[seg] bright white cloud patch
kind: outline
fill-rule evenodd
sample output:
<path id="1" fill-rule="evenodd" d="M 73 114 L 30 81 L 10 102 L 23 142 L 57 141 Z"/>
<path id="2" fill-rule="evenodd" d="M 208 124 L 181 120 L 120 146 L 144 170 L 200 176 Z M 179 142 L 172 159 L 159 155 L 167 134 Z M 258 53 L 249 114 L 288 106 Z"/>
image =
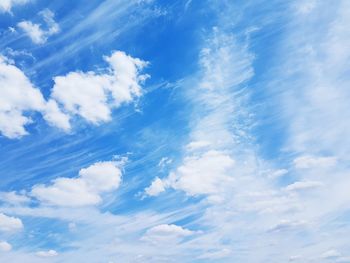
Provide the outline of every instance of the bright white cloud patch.
<path id="1" fill-rule="evenodd" d="M 173 224 L 170 225 L 166 224 L 161 224 L 163 225 L 159 225 L 147 230 L 143 237 L 142 236 L 141 240 L 153 243 L 154 244 L 169 244 L 177 243 L 183 240 L 183 238 L 193 235 L 195 232 L 192 231 Z"/>
<path id="2" fill-rule="evenodd" d="M 28 133 L 24 127 L 34 121 L 27 115 L 31 112 L 40 112 L 45 120 L 51 125 L 66 131 L 71 130 L 70 119 L 71 115 L 75 114 L 79 115 L 88 121 L 95 124 L 111 120 L 111 110 L 119 107 L 125 103 L 129 103 L 140 96 L 142 92 L 140 84 L 149 76 L 140 74 L 140 71 L 148 64 L 136 58 L 133 58 L 120 51 L 116 51 L 109 57 L 105 58 L 110 66 L 107 74 L 98 74 L 94 72 L 83 73 L 81 72 L 73 72 L 64 77 L 62 76 L 54 78 L 55 82 L 50 99 L 46 101 L 39 89 L 35 88 L 25 74 L 8 59 L 0 56 L 0 130 L 1 134 L 9 138 L 19 138 Z"/>
<path id="3" fill-rule="evenodd" d="M 151 186 L 146 189 L 146 194 L 153 196 L 157 195 L 165 190 L 165 188 L 170 187 L 179 190 L 185 191 L 188 195 L 213 194 L 219 191 L 230 179 L 230 172 L 234 166 L 234 160 L 223 152 L 211 150 L 211 151 L 206 152 L 199 156 L 192 156 L 185 158 L 183 164 L 177 168 L 177 170 L 171 173 L 168 177 L 163 180 L 157 178 L 152 182 Z"/>
<path id="4" fill-rule="evenodd" d="M 23 227 L 22 221 L 19 218 L 8 216 L 2 213 L 0 213 L 0 231 L 7 232 L 17 231 L 22 229 Z"/>
<path id="5" fill-rule="evenodd" d="M 45 107 L 45 102 L 40 90 L 35 88 L 21 70 L 14 65 L 4 57 L 0 57 L 0 87 L 1 85 L 0 94 L 0 132 L 5 136 L 11 138 L 17 138 L 27 134 L 24 126 L 30 123 L 31 119 L 23 114 L 26 111 L 42 111 Z"/>
<path id="6" fill-rule="evenodd" d="M 124 103 L 130 103 L 134 99 L 139 97 L 142 93 L 140 84 L 149 76 L 140 74 L 140 71 L 148 64 L 140 59 L 131 57 L 120 51 L 116 51 L 109 57 L 104 58 L 109 64 L 108 73 L 100 74 L 93 72 L 73 72 L 69 73 L 65 76 L 59 76 L 54 78 L 55 84 L 52 91 L 52 98 L 61 104 L 67 112 L 73 115 L 75 114 L 79 115 L 88 121 L 95 124 L 111 120 L 111 110 L 118 107 Z"/>
<path id="7" fill-rule="evenodd" d="M 0 241 L 0 251 L 2 251 L 6 252 L 11 250 L 12 248 L 11 244 L 7 243 L 9 242 L 4 241 Z"/>
<path id="8" fill-rule="evenodd" d="M 113 162 L 99 162 L 80 170 L 78 178 L 58 178 L 53 181 L 52 184 L 47 186 L 43 185 L 37 185 L 32 188 L 31 194 L 36 198 L 42 202 L 51 205 L 71 207 L 75 207 L 93 205 L 100 203 L 102 199 L 101 194 L 117 189 L 120 185 L 122 173 L 117 163 Z"/>
<path id="9" fill-rule="evenodd" d="M 0 13 L 3 12 L 11 12 L 11 8 L 16 5 L 21 5 L 25 4 L 31 0 L 0 0 Z"/>
<path id="10" fill-rule="evenodd" d="M 39 24 L 33 23 L 30 21 L 22 21 L 17 24 L 18 27 L 24 31 L 33 42 L 33 43 L 38 44 L 42 44 L 46 42 L 48 38 L 49 37 L 59 32 L 59 27 L 57 23 L 56 23 L 54 19 L 54 14 L 48 9 L 42 10 L 39 14 L 42 18 L 44 20 L 46 29 L 43 29 L 43 25 Z"/>

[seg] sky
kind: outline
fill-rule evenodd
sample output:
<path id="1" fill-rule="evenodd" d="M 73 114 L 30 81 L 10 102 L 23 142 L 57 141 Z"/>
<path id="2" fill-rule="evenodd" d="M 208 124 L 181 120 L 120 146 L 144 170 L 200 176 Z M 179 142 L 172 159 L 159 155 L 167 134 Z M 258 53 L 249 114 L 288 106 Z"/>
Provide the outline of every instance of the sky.
<path id="1" fill-rule="evenodd" d="M 256 263 L 307 262 L 328 263 L 350 263 L 350 88 L 350 0 L 173 0 L 92 0 L 88 1 L 0 0 L 0 262 L 76 262 L 99 263 L 133 262 Z"/>

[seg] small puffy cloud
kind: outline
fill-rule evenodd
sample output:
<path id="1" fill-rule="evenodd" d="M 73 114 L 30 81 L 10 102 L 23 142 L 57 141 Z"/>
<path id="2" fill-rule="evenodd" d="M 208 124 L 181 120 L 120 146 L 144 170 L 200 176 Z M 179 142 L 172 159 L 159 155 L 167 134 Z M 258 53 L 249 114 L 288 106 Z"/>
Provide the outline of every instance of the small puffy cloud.
<path id="1" fill-rule="evenodd" d="M 284 189 L 287 191 L 296 191 L 312 189 L 321 187 L 322 185 L 323 187 L 323 183 L 318 181 L 300 181 L 293 183 L 289 185 Z"/>
<path id="2" fill-rule="evenodd" d="M 156 196 L 165 191 L 165 190 L 166 185 L 164 183 L 161 179 L 157 177 L 151 184 L 150 186 L 145 189 L 145 193 L 150 196 Z"/>
<path id="3" fill-rule="evenodd" d="M 0 241 L 0 251 L 6 252 L 11 250 L 12 249 L 12 245 L 5 241 Z"/>
<path id="4" fill-rule="evenodd" d="M 20 230 L 23 228 L 23 224 L 21 220 L 19 218 L 8 216 L 2 213 L 0 213 L 0 231 L 7 232 L 11 232 Z"/>
<path id="5" fill-rule="evenodd" d="M 42 44 L 46 42 L 49 36 L 53 35 L 59 32 L 59 27 L 57 23 L 55 22 L 54 18 L 54 14 L 49 9 L 45 9 L 39 13 L 43 19 L 46 25 L 45 24 L 46 30 L 42 29 L 42 25 L 33 23 L 30 21 L 22 21 L 17 24 L 17 26 L 25 32 L 35 44 Z"/>
<path id="6" fill-rule="evenodd" d="M 193 235 L 196 232 L 181 227 L 173 224 L 167 225 L 169 224 L 162 224 L 148 229 L 141 239 L 142 241 L 146 241 L 155 244 L 167 244 L 171 243 L 172 244 L 180 242 L 186 237 Z"/>
<path id="7" fill-rule="evenodd" d="M 30 1 L 28 0 L 0 0 L 0 13 L 3 12 L 11 12 L 11 8 L 16 5 L 21 5 L 25 4 Z"/>
<path id="8" fill-rule="evenodd" d="M 293 161 L 295 168 L 299 169 L 318 168 L 328 168 L 333 166 L 336 164 L 337 160 L 335 157 L 320 157 L 305 155 L 307 156 L 302 156 L 297 158 Z"/>
<path id="9" fill-rule="evenodd" d="M 51 97 L 61 104 L 66 111 L 73 115 L 79 115 L 89 122 L 97 124 L 111 120 L 111 110 L 118 107 L 124 103 L 129 103 L 135 98 L 141 96 L 141 83 L 149 76 L 140 74 L 140 71 L 148 64 L 140 59 L 131 57 L 120 51 L 116 51 L 109 57 L 104 58 L 109 64 L 108 72 L 104 74 L 98 74 L 94 72 L 71 72 L 64 76 L 59 76 L 54 78 L 55 84 L 52 91 Z"/>
<path id="10" fill-rule="evenodd" d="M 36 254 L 37 256 L 42 257 L 54 257 L 58 255 L 58 253 L 54 250 L 49 250 L 47 251 L 38 251 Z"/>
<path id="11" fill-rule="evenodd" d="M 53 181 L 51 185 L 36 185 L 32 188 L 31 195 L 35 197 L 42 202 L 51 205 L 71 207 L 75 207 L 93 205 L 100 203 L 102 199 L 100 195 L 105 192 L 109 192 L 118 188 L 121 182 L 122 173 L 116 162 L 99 162 L 80 170 L 78 178 L 58 178 Z"/>
<path id="12" fill-rule="evenodd" d="M 175 189 L 185 191 L 188 195 L 213 194 L 217 193 L 220 189 L 230 178 L 230 172 L 234 166 L 235 162 L 230 156 L 220 151 L 211 150 L 199 155 L 190 156 L 185 158 L 183 164 L 180 166 L 166 178 L 162 180 L 158 178 L 155 179 L 149 187 L 145 189 L 147 194 L 153 196 L 157 195 L 162 192 L 167 188 L 171 187 Z"/>

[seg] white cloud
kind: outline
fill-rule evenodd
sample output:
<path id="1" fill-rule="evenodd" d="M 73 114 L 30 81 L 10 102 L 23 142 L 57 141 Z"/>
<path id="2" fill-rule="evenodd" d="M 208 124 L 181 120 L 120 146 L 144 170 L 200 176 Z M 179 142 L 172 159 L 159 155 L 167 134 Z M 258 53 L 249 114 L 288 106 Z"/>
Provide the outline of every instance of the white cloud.
<path id="1" fill-rule="evenodd" d="M 11 12 L 11 8 L 16 5 L 21 5 L 25 4 L 31 0 L 0 0 L 0 12 Z"/>
<path id="2" fill-rule="evenodd" d="M 155 196 L 162 192 L 167 188 L 171 187 L 175 189 L 185 191 L 188 195 L 213 194 L 220 191 L 221 187 L 231 180 L 230 178 L 231 174 L 230 174 L 235 162 L 230 156 L 222 152 L 213 150 L 205 152 L 201 155 L 190 156 L 185 158 L 183 164 L 180 166 L 166 178 L 162 180 L 158 178 L 155 179 L 150 186 L 145 190 L 148 195 Z"/>
<path id="3" fill-rule="evenodd" d="M 335 165 L 337 161 L 337 158 L 335 157 L 320 157 L 305 155 L 307 156 L 300 156 L 293 160 L 294 166 L 298 169 L 318 168 L 326 168 L 331 167 Z"/>
<path id="4" fill-rule="evenodd" d="M 0 130 L 3 135 L 10 138 L 16 138 L 27 134 L 24 126 L 31 122 L 30 118 L 23 115 L 25 111 L 31 110 L 34 111 L 39 111 L 43 110 L 45 106 L 45 102 L 41 93 L 38 89 L 34 88 L 31 83 L 22 71 L 3 57 L 0 57 L 0 87 L 1 85 L 0 94 Z"/>
<path id="5" fill-rule="evenodd" d="M 10 192 L 0 192 L 0 200 L 3 202 L 10 204 L 16 205 L 21 204 L 27 203 L 31 200 L 26 196 L 21 194 L 17 194 L 16 192 L 12 191 Z"/>
<path id="6" fill-rule="evenodd" d="M 42 44 L 46 42 L 48 38 L 49 37 L 59 32 L 59 27 L 57 23 L 56 23 L 54 19 L 54 15 L 49 9 L 45 9 L 39 13 L 45 22 L 46 24 L 47 29 L 45 30 L 42 29 L 42 25 L 33 23 L 30 21 L 22 21 L 17 24 L 17 26 L 25 32 L 35 44 Z"/>
<path id="7" fill-rule="evenodd" d="M 316 181 L 297 181 L 299 182 L 295 182 L 285 187 L 285 190 L 290 191 L 295 191 L 311 189 L 318 188 L 324 185 L 322 182 Z"/>
<path id="8" fill-rule="evenodd" d="M 148 229 L 141 239 L 141 240 L 153 243 L 154 244 L 166 245 L 180 242 L 186 237 L 193 235 L 195 232 L 192 231 L 173 224 L 167 225 L 169 224 L 163 224 L 150 228 L 152 229 Z"/>
<path id="9" fill-rule="evenodd" d="M 4 57 L 0 56 L 0 105 L 0 130 L 1 134 L 9 138 L 18 138 L 27 134 L 25 126 L 32 123 L 32 119 L 26 115 L 32 112 L 40 112 L 45 120 L 51 125 L 59 128 L 67 132 L 71 129 L 70 121 L 71 115 L 78 114 L 88 121 L 96 124 L 101 122 L 105 122 L 111 120 L 111 110 L 131 101 L 141 96 L 142 92 L 140 84 L 149 76 L 140 74 L 140 70 L 148 64 L 136 58 L 133 58 L 120 51 L 116 51 L 109 57 L 104 58 L 108 61 L 110 67 L 107 74 L 97 74 L 93 72 L 84 73 L 80 72 L 73 72 L 64 77 L 60 76 L 55 78 L 55 84 L 52 90 L 50 99 L 46 101 L 39 89 L 35 88 L 25 74 L 8 59 Z"/>
<path id="10" fill-rule="evenodd" d="M 161 179 L 157 177 L 154 181 L 152 181 L 151 185 L 145 189 L 145 193 L 150 196 L 156 196 L 165 191 L 165 188 L 166 186 Z"/>
<path id="11" fill-rule="evenodd" d="M 46 104 L 46 106 L 43 112 L 43 116 L 44 118 L 50 125 L 58 127 L 67 132 L 71 129 L 71 126 L 69 120 L 69 115 L 63 113 L 59 108 L 55 100 L 50 99 Z"/>
<path id="12" fill-rule="evenodd" d="M 46 103 L 39 89 L 36 89 L 22 71 L 18 68 L 10 61 L 4 57 L 0 57 L 0 87 L 1 85 L 0 94 L 0 132 L 5 136 L 9 138 L 18 138 L 27 134 L 25 127 L 25 125 L 29 124 L 33 121 L 29 117 L 25 116 L 25 112 L 32 111 L 43 112 L 46 119 L 52 124 L 61 128 L 65 129 L 69 128 L 64 116 L 55 106 L 52 102 Z"/>
<path id="13" fill-rule="evenodd" d="M 140 84 L 147 78 L 147 75 L 141 75 L 140 72 L 148 63 L 136 58 L 133 58 L 120 51 L 116 51 L 109 57 L 104 58 L 109 64 L 108 73 L 102 74 L 98 74 L 94 72 L 71 72 L 64 76 L 59 76 L 54 78 L 55 84 L 52 91 L 51 97 L 61 104 L 67 112 L 73 115 L 75 114 L 79 115 L 88 121 L 95 124 L 109 121 L 111 117 L 111 110 L 118 107 L 124 103 L 129 103 L 134 99 L 139 97 L 142 93 Z"/>
<path id="14" fill-rule="evenodd" d="M 40 251 L 36 253 L 37 256 L 42 257 L 54 257 L 58 255 L 58 253 L 54 250 L 49 250 L 47 251 Z"/>
<path id="15" fill-rule="evenodd" d="M 19 218 L 13 217 L 8 216 L 2 213 L 0 213 L 0 231 L 9 232 L 17 231 L 22 229 L 23 227 L 22 221 Z"/>
<path id="16" fill-rule="evenodd" d="M 0 241 L 0 251 L 2 251 L 6 252 L 11 250 L 12 248 L 11 244 L 7 243 L 9 242 L 4 241 Z"/>
<path id="17" fill-rule="evenodd" d="M 80 170 L 78 178 L 65 178 L 63 177 L 53 180 L 52 184 L 47 186 L 43 185 L 36 185 L 32 188 L 31 195 L 35 197 L 42 202 L 51 205 L 71 207 L 75 207 L 93 205 L 100 203 L 102 199 L 100 195 L 105 192 L 109 192 L 118 188 L 121 182 L 122 173 L 116 162 L 99 162 Z"/>

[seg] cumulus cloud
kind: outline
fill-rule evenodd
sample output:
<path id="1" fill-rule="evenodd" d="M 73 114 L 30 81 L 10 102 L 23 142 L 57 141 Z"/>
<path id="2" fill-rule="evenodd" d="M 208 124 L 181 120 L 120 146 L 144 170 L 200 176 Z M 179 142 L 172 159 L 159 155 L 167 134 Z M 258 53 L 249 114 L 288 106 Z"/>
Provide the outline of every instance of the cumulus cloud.
<path id="1" fill-rule="evenodd" d="M 54 17 L 54 13 L 48 9 L 44 9 L 44 10 L 39 13 L 39 14 L 42 18 L 44 20 L 46 29 L 42 29 L 43 25 L 34 23 L 30 21 L 22 21 L 17 24 L 18 27 L 24 31 L 33 42 L 33 43 L 38 44 L 42 44 L 46 42 L 48 38 L 49 37 L 59 32 L 59 25 L 55 22 Z"/>
<path id="2" fill-rule="evenodd" d="M 79 171 L 79 176 L 75 178 L 66 178 L 62 177 L 54 179 L 51 185 L 36 185 L 32 188 L 31 195 L 46 204 L 50 205 L 70 207 L 75 207 L 93 205 L 100 203 L 102 199 L 101 194 L 117 189 L 121 182 L 122 173 L 120 169 L 119 164 L 115 162 L 108 161 L 106 162 L 99 162 L 92 165 Z"/>
<path id="3" fill-rule="evenodd" d="M 47 251 L 38 251 L 36 254 L 37 256 L 42 257 L 54 257 L 58 255 L 58 253 L 54 250 L 49 250 Z"/>
<path id="4" fill-rule="evenodd" d="M 0 231 L 7 232 L 11 232 L 20 230 L 23 228 L 23 224 L 21 220 L 19 218 L 8 216 L 2 213 L 0 213 Z"/>
<path id="5" fill-rule="evenodd" d="M 0 57 L 0 83 L 1 87 L 0 92 L 0 130 L 3 135 L 13 139 L 27 134 L 24 126 L 32 121 L 28 117 L 24 116 L 24 111 L 32 110 L 33 111 L 39 111 L 43 110 L 45 106 L 45 102 L 40 90 L 35 88 L 21 70 L 4 57 Z"/>
<path id="6" fill-rule="evenodd" d="M 53 102 L 46 103 L 39 89 L 35 88 L 25 74 L 9 60 L 0 56 L 0 87 L 1 85 L 0 94 L 0 132 L 5 136 L 9 138 L 18 138 L 27 134 L 25 127 L 26 125 L 31 123 L 32 121 L 30 117 L 25 116 L 25 112 L 31 111 L 35 111 L 44 113 L 44 117 L 52 124 L 61 128 L 65 129 L 69 128 L 62 113 L 51 103 Z"/>
<path id="7" fill-rule="evenodd" d="M 0 241 L 0 251 L 2 251 L 6 252 L 11 250 L 12 249 L 12 245 L 5 241 Z"/>
<path id="8" fill-rule="evenodd" d="M 220 191 L 221 186 L 230 180 L 230 172 L 234 165 L 234 160 L 228 155 L 220 151 L 210 150 L 199 156 L 190 156 L 185 158 L 183 164 L 180 166 L 166 178 L 162 180 L 157 177 L 151 184 L 151 186 L 146 189 L 146 193 L 152 196 L 157 195 L 169 187 L 186 192 L 189 195 L 212 194 Z"/>
<path id="9" fill-rule="evenodd" d="M 149 242 L 155 244 L 167 244 L 171 243 L 171 244 L 180 242 L 186 237 L 193 235 L 196 232 L 181 227 L 173 224 L 167 225 L 169 224 L 162 224 L 148 229 L 141 239 L 141 240 Z"/>
<path id="10" fill-rule="evenodd" d="M 0 0 L 0 13 L 3 12 L 11 12 L 11 8 L 16 5 L 21 5 L 25 4 L 31 0 Z"/>
<path id="11" fill-rule="evenodd" d="M 31 112 L 40 112 L 48 124 L 59 128 L 67 132 L 71 129 L 70 118 L 75 114 L 79 115 L 89 122 L 96 124 L 111 120 L 111 110 L 119 107 L 123 104 L 128 103 L 141 96 L 142 92 L 141 85 L 148 76 L 140 74 L 140 71 L 148 64 L 140 59 L 131 57 L 120 51 L 116 51 L 109 57 L 104 58 L 110 64 L 106 74 L 74 72 L 69 73 L 65 76 L 59 76 L 54 78 L 55 84 L 49 99 L 45 100 L 40 90 L 36 88 L 19 68 L 14 65 L 12 61 L 4 57 L 0 56 L 0 105 L 0 133 L 9 138 L 18 138 L 27 134 L 25 126 L 33 122 L 31 118 L 27 116 Z"/>
<path id="12" fill-rule="evenodd" d="M 73 115 L 79 115 L 89 122 L 96 124 L 111 120 L 111 110 L 125 103 L 129 103 L 134 99 L 139 97 L 142 93 L 140 84 L 149 76 L 140 74 L 140 71 L 148 64 L 138 58 L 134 58 L 120 51 L 116 51 L 110 56 L 105 58 L 109 65 L 108 72 L 104 74 L 98 74 L 94 72 L 71 72 L 64 76 L 59 76 L 54 78 L 55 84 L 52 91 L 52 98 L 61 104 L 66 111 Z"/>

